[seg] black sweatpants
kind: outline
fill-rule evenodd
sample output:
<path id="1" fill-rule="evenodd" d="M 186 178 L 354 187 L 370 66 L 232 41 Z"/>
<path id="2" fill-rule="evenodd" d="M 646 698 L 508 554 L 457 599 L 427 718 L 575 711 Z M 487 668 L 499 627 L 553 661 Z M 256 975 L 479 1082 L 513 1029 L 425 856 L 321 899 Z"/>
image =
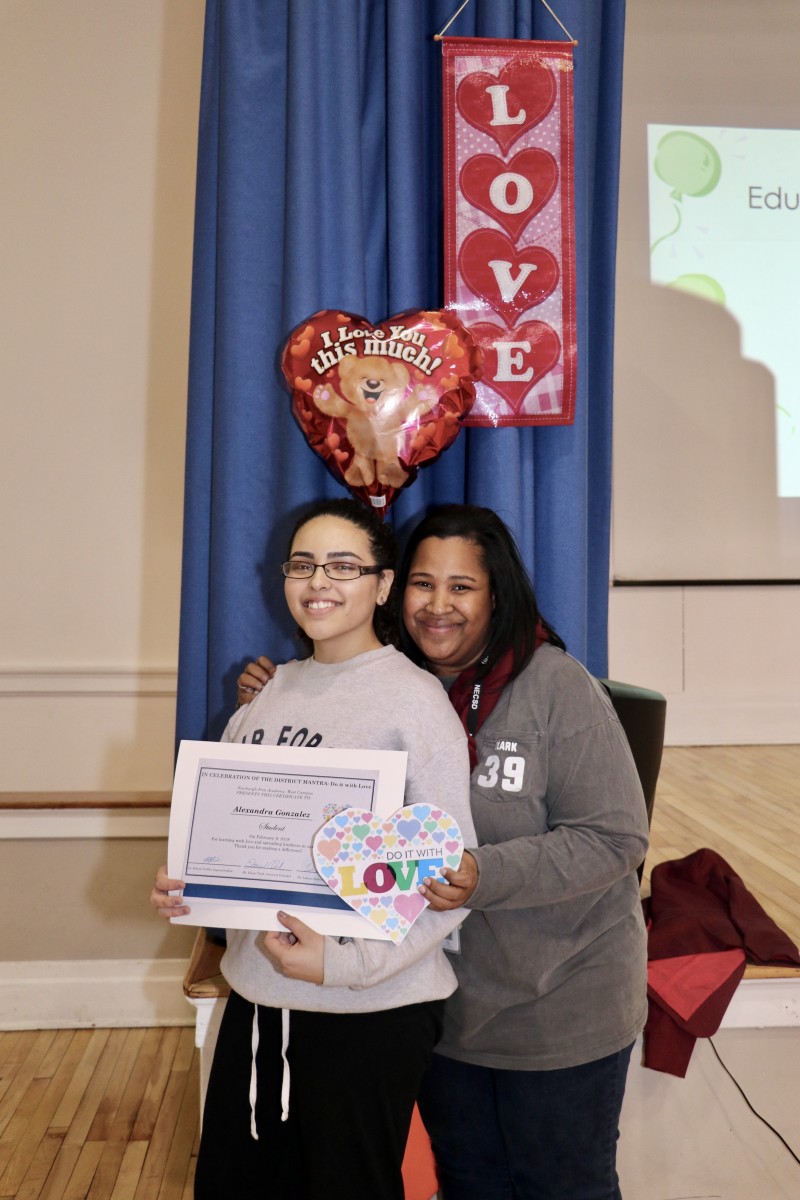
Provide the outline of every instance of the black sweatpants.
<path id="1" fill-rule="evenodd" d="M 440 1034 L 444 1001 L 434 1001 L 371 1013 L 339 1014 L 291 1011 L 288 1058 L 292 1073 L 288 1121 L 281 1122 L 281 1010 L 259 1007 L 258 1091 L 256 1105 L 257 1141 L 251 1137 L 249 1100 L 253 1005 L 232 992 L 223 1016 L 209 1080 L 195 1182 L 195 1200 L 319 1200 L 324 1196 L 357 1200 L 404 1200 L 401 1167 L 417 1090 Z"/>

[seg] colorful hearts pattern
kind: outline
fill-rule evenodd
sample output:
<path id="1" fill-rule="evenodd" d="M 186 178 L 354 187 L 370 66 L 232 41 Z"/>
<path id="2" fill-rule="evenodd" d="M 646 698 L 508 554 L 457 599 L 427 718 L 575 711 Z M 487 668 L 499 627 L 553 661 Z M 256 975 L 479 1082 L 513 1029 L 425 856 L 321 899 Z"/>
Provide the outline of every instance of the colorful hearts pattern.
<path id="1" fill-rule="evenodd" d="M 402 941 L 429 903 L 416 889 L 426 875 L 438 877 L 441 866 L 457 869 L 463 853 L 463 839 L 457 822 L 448 814 L 428 803 L 402 808 L 387 819 L 356 808 L 347 808 L 337 813 L 318 830 L 312 847 L 315 865 L 324 882 L 365 919 L 396 943 Z"/>

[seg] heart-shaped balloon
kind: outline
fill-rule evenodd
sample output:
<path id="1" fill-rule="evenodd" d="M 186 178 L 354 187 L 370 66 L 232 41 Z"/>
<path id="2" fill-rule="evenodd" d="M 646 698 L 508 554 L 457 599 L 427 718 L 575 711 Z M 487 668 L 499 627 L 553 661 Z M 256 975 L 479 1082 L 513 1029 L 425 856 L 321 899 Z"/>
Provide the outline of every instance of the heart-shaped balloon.
<path id="1" fill-rule="evenodd" d="M 514 58 L 495 76 L 488 72 L 474 72 L 465 76 L 458 87 L 456 97 L 458 107 L 464 118 L 475 127 L 493 138 L 504 154 L 522 133 L 538 124 L 552 108 L 557 94 L 556 79 L 548 65 L 534 58 Z"/>
<path id="2" fill-rule="evenodd" d="M 472 292 L 481 297 L 500 315 L 509 327 L 523 314 L 540 303 L 556 289 L 559 279 L 558 261 L 550 251 L 540 246 L 523 246 L 517 249 L 505 234 L 495 230 L 484 229 L 470 233 L 463 241 L 458 256 L 458 264 L 461 277 Z"/>
<path id="3" fill-rule="evenodd" d="M 458 868 L 463 852 L 463 840 L 458 823 L 448 814 L 428 803 L 402 808 L 386 819 L 354 807 L 344 809 L 319 828 L 313 843 L 313 855 L 317 871 L 329 887 L 367 921 L 397 943 L 401 942 L 429 903 L 416 889 L 426 876 L 438 877 L 441 867 Z"/>
<path id="4" fill-rule="evenodd" d="M 487 154 L 475 155 L 467 160 L 460 173 L 460 189 L 469 202 L 496 220 L 515 241 L 525 226 L 551 199 L 558 183 L 558 166 L 551 152 L 540 148 L 529 148 L 518 152 L 507 165 L 499 156 Z"/>
<path id="5" fill-rule="evenodd" d="M 531 321 L 522 323 L 511 330 L 503 329 L 489 322 L 473 323 L 469 330 L 480 346 L 484 357 L 484 384 L 498 392 L 506 399 L 514 412 L 518 413 L 526 395 L 537 382 L 558 363 L 561 353 L 561 342 L 555 330 L 546 322 Z"/>
<path id="6" fill-rule="evenodd" d="M 474 380 L 480 377 L 480 353 L 472 337 L 455 315 L 446 310 L 408 311 L 374 326 L 361 316 L 332 310 L 319 311 L 295 329 L 288 338 L 282 358 L 282 370 L 291 390 L 294 414 L 307 441 L 334 474 L 354 494 L 377 509 L 386 509 L 400 489 L 414 481 L 418 467 L 433 461 L 454 441 L 475 398 Z"/>

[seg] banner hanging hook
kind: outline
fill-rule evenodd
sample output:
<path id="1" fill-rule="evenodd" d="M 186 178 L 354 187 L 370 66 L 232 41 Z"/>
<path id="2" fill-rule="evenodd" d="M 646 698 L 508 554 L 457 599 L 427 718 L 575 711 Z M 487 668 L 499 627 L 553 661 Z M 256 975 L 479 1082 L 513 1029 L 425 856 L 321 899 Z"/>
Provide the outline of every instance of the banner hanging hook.
<path id="1" fill-rule="evenodd" d="M 433 40 L 437 41 L 441 41 L 447 30 L 471 0 L 463 0 L 463 2 L 438 34 L 435 34 Z M 541 2 L 574 46 L 578 45 L 577 39 L 573 38 L 567 29 L 547 2 L 547 0 L 541 0 Z"/>

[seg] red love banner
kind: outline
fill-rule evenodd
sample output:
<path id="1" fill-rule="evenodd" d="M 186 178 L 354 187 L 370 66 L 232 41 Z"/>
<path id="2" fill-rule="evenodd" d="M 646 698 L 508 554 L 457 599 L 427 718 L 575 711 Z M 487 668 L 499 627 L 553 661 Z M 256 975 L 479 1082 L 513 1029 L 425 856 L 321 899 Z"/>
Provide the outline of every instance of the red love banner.
<path id="1" fill-rule="evenodd" d="M 445 302 L 471 332 L 484 354 L 483 372 L 466 425 L 567 424 L 573 422 L 576 386 L 576 333 L 573 150 L 572 44 L 567 42 L 530 42 L 446 37 L 442 42 L 444 67 Z"/>

